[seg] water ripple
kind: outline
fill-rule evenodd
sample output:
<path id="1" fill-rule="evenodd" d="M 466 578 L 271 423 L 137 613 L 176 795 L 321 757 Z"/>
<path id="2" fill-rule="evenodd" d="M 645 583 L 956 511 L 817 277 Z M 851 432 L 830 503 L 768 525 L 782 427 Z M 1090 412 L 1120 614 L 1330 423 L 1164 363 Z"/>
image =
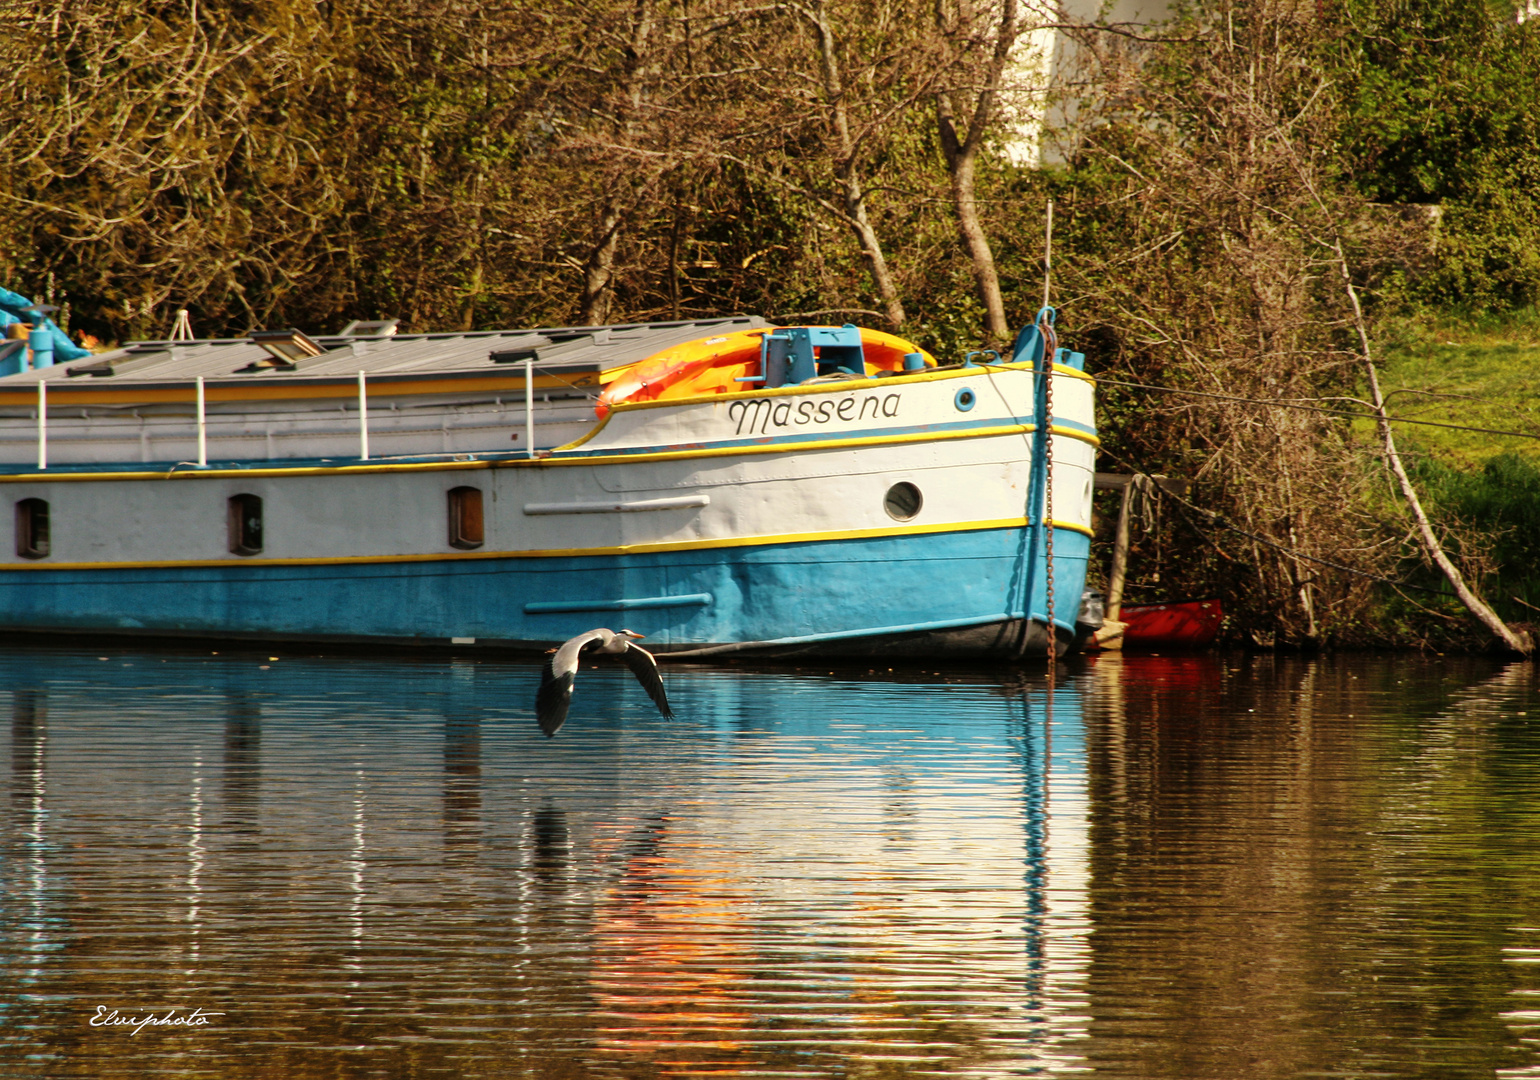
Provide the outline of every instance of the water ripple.
<path id="1" fill-rule="evenodd" d="M 0 1063 L 12 1077 L 995 1077 L 1068 1072 L 1133 1077 L 1538 1076 L 1540 742 L 1532 671 L 1467 661 L 1106 658 L 1066 672 L 1048 704 L 1043 674 L 961 675 L 669 669 L 678 721 L 662 721 L 623 670 L 584 671 L 567 728 L 546 741 L 530 718 L 537 667 L 523 663 L 18 650 L 0 660 L 0 692 L 9 700 L 10 800 L 0 875 Z M 92 1023 L 111 1013 L 152 1026 Z"/>

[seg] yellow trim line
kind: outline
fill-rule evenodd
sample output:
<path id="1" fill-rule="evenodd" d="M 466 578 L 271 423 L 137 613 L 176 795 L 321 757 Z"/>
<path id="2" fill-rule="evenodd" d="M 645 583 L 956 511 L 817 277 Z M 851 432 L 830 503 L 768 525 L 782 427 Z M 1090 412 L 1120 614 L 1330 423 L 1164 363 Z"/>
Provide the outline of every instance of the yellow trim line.
<path id="1" fill-rule="evenodd" d="M 1004 519 L 895 528 L 862 529 L 725 538 L 714 540 L 682 541 L 572 549 L 478 552 L 452 552 L 394 555 L 263 559 L 240 556 L 214 560 L 179 560 L 136 562 L 64 563 L 33 562 L 0 564 L 0 571 L 59 571 L 193 568 L 345 565 L 487 560 L 494 559 L 607 556 L 757 546 L 933 534 L 955 532 L 1021 528 L 1027 524 L 1026 518 Z M 1091 530 L 1084 525 L 1054 519 L 1052 527 L 1091 536 Z"/>
<path id="2" fill-rule="evenodd" d="M 355 376 L 287 376 L 273 373 L 253 374 L 242 377 L 233 373 L 211 378 L 206 387 L 206 402 L 270 401 L 356 398 Z M 89 377 L 47 379 L 49 396 L 56 407 L 115 404 L 194 403 L 197 393 L 193 384 L 164 385 L 172 380 L 148 379 L 145 384 L 107 385 Z M 617 403 L 611 408 L 630 409 L 742 398 L 856 389 L 971 376 L 983 371 L 1034 370 L 1032 362 L 992 364 L 851 380 L 631 403 Z M 370 400 L 478 392 L 521 393 L 525 384 L 521 367 L 503 372 L 406 379 L 383 370 L 370 376 Z M 597 377 L 590 375 L 567 377 L 537 373 L 533 386 L 537 390 L 560 388 L 592 389 L 600 387 L 612 376 L 630 368 L 628 364 Z M 35 382 L 26 389 L 0 389 L 0 406 L 27 406 L 37 402 Z M 1094 377 L 1056 362 L 1052 367 L 1055 374 L 1095 383 Z"/>
<path id="3" fill-rule="evenodd" d="M 926 432 L 795 443 L 737 446 L 688 450 L 607 454 L 581 457 L 508 458 L 493 460 L 418 462 L 338 466 L 271 467 L 243 469 L 201 469 L 184 462 L 168 471 L 80 472 L 40 472 L 0 474 L 0 482 L 99 482 L 156 479 L 216 479 L 342 475 L 376 473 L 627 464 L 707 457 L 725 457 L 785 453 L 1029 434 L 1037 431 L 1036 424 L 1026 424 L 943 432 Z M 1098 437 L 1054 424 L 1052 434 L 1100 447 Z"/>
<path id="4" fill-rule="evenodd" d="M 616 402 L 611 407 L 611 411 L 627 411 L 754 398 L 806 395 L 820 393 L 832 393 L 961 378 L 970 378 L 993 371 L 1034 371 L 1034 365 L 1028 362 L 1013 364 L 977 364 L 972 366 L 892 375 L 880 378 L 875 377 L 839 379 L 824 383 L 804 383 L 781 387 L 739 391 L 727 394 L 718 393 L 636 402 Z M 1065 376 L 1095 384 L 1095 378 L 1066 365 L 1054 364 L 1053 371 L 1056 376 Z"/>

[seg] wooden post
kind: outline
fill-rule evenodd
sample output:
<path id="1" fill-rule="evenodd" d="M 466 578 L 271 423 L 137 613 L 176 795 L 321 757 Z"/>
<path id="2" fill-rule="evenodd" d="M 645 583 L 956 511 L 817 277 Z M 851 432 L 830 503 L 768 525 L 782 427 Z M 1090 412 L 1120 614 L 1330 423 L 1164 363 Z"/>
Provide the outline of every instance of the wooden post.
<path id="1" fill-rule="evenodd" d="M 1118 621 L 1121 610 L 1126 573 L 1127 558 L 1130 544 L 1130 525 L 1131 507 L 1134 491 L 1142 474 L 1137 474 L 1123 487 L 1119 515 L 1110 568 L 1105 610 L 1105 619 L 1112 621 Z"/>
<path id="2" fill-rule="evenodd" d="M 1144 474 L 1125 474 L 1095 473 L 1094 483 L 1097 490 L 1120 490 L 1121 502 L 1110 567 L 1103 625 L 1094 635 L 1091 647 L 1112 650 L 1121 649 L 1126 625 L 1120 618 L 1130 544 L 1131 522 L 1136 497 L 1147 494 L 1155 487 L 1184 493 L 1188 482 L 1160 477 L 1152 478 Z"/>

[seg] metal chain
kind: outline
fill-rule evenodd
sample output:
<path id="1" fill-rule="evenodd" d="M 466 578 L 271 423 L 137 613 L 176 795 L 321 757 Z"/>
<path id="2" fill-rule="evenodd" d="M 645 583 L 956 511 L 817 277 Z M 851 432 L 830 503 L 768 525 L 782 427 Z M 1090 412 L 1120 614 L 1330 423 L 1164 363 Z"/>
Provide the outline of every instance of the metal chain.
<path id="1" fill-rule="evenodd" d="M 1055 612 L 1053 485 L 1052 477 L 1053 461 L 1053 363 L 1057 348 L 1056 335 L 1045 314 L 1044 320 L 1045 408 L 1042 421 L 1045 426 L 1044 455 L 1044 502 L 1046 614 L 1047 654 L 1051 664 L 1057 660 L 1057 630 L 1054 616 Z"/>

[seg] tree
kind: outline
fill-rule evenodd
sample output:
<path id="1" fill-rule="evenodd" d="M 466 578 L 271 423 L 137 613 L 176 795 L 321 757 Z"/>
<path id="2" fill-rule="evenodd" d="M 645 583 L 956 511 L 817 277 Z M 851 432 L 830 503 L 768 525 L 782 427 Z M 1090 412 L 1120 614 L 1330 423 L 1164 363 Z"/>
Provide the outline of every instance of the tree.
<path id="1" fill-rule="evenodd" d="M 1137 46 L 1088 38 L 1082 53 L 1094 59 L 1091 94 L 1081 102 L 1077 189 L 1066 202 L 1065 244 L 1078 248 L 1078 258 L 1061 260 L 1065 317 L 1097 327 L 1118 352 L 1117 368 L 1136 382 L 1170 385 L 1210 396 L 1141 398 L 1125 436 L 1165 459 L 1156 463 L 1198 480 L 1203 501 L 1216 517 L 1191 519 L 1207 542 L 1183 563 L 1193 583 L 1252 576 L 1236 593 L 1252 625 L 1272 624 L 1287 641 L 1314 642 L 1351 625 L 1363 612 L 1370 580 L 1340 569 L 1379 572 L 1383 532 L 1367 496 L 1360 456 L 1343 421 L 1293 407 L 1342 393 L 1351 383 L 1352 351 L 1344 347 L 1353 322 L 1344 294 L 1335 285 L 1335 252 L 1323 239 L 1339 221 L 1380 258 L 1387 238 L 1374 233 L 1358 199 L 1343 184 L 1332 153 L 1337 120 L 1329 87 L 1315 62 L 1317 26 L 1309 10 L 1287 0 L 1242 4 L 1219 0 L 1192 10 L 1151 43 Z"/>
<path id="2" fill-rule="evenodd" d="M 913 107 L 927 93 L 934 73 L 925 62 L 921 15 L 902 0 L 888 0 L 861 8 L 831 0 L 810 0 L 777 6 L 778 21 L 761 34 L 760 61 L 751 77 L 736 86 L 746 103 L 744 134 L 731 140 L 723 158 L 804 198 L 850 231 L 872 284 L 881 313 L 891 329 L 901 329 L 907 318 L 900 287 L 872 210 L 873 172 L 912 173 L 896 156 L 913 119 Z M 888 193 L 896 186 L 878 180 L 875 185 Z"/>
<path id="3" fill-rule="evenodd" d="M 1540 19 L 1515 20 L 1513 9 L 1446 0 L 1336 0 L 1322 9 L 1331 34 L 1323 35 L 1322 59 L 1339 85 L 1345 117 L 1343 155 L 1360 191 L 1375 201 L 1439 206 L 1435 268 L 1411 285 L 1414 298 L 1448 308 L 1451 298 L 1470 311 L 1540 303 Z"/>
<path id="4" fill-rule="evenodd" d="M 994 256 L 980 216 L 976 193 L 976 178 L 979 156 L 998 116 L 1003 83 L 1012 64 L 1015 47 L 1022 30 L 1018 0 L 1001 0 L 996 4 L 977 4 L 970 0 L 944 0 L 935 6 L 935 22 L 939 43 L 950 48 L 948 84 L 934 94 L 937 133 L 950 178 L 950 193 L 964 247 L 972 264 L 975 284 L 984 314 L 984 335 L 988 345 L 1008 341 L 1012 328 L 1006 318 Z"/>

